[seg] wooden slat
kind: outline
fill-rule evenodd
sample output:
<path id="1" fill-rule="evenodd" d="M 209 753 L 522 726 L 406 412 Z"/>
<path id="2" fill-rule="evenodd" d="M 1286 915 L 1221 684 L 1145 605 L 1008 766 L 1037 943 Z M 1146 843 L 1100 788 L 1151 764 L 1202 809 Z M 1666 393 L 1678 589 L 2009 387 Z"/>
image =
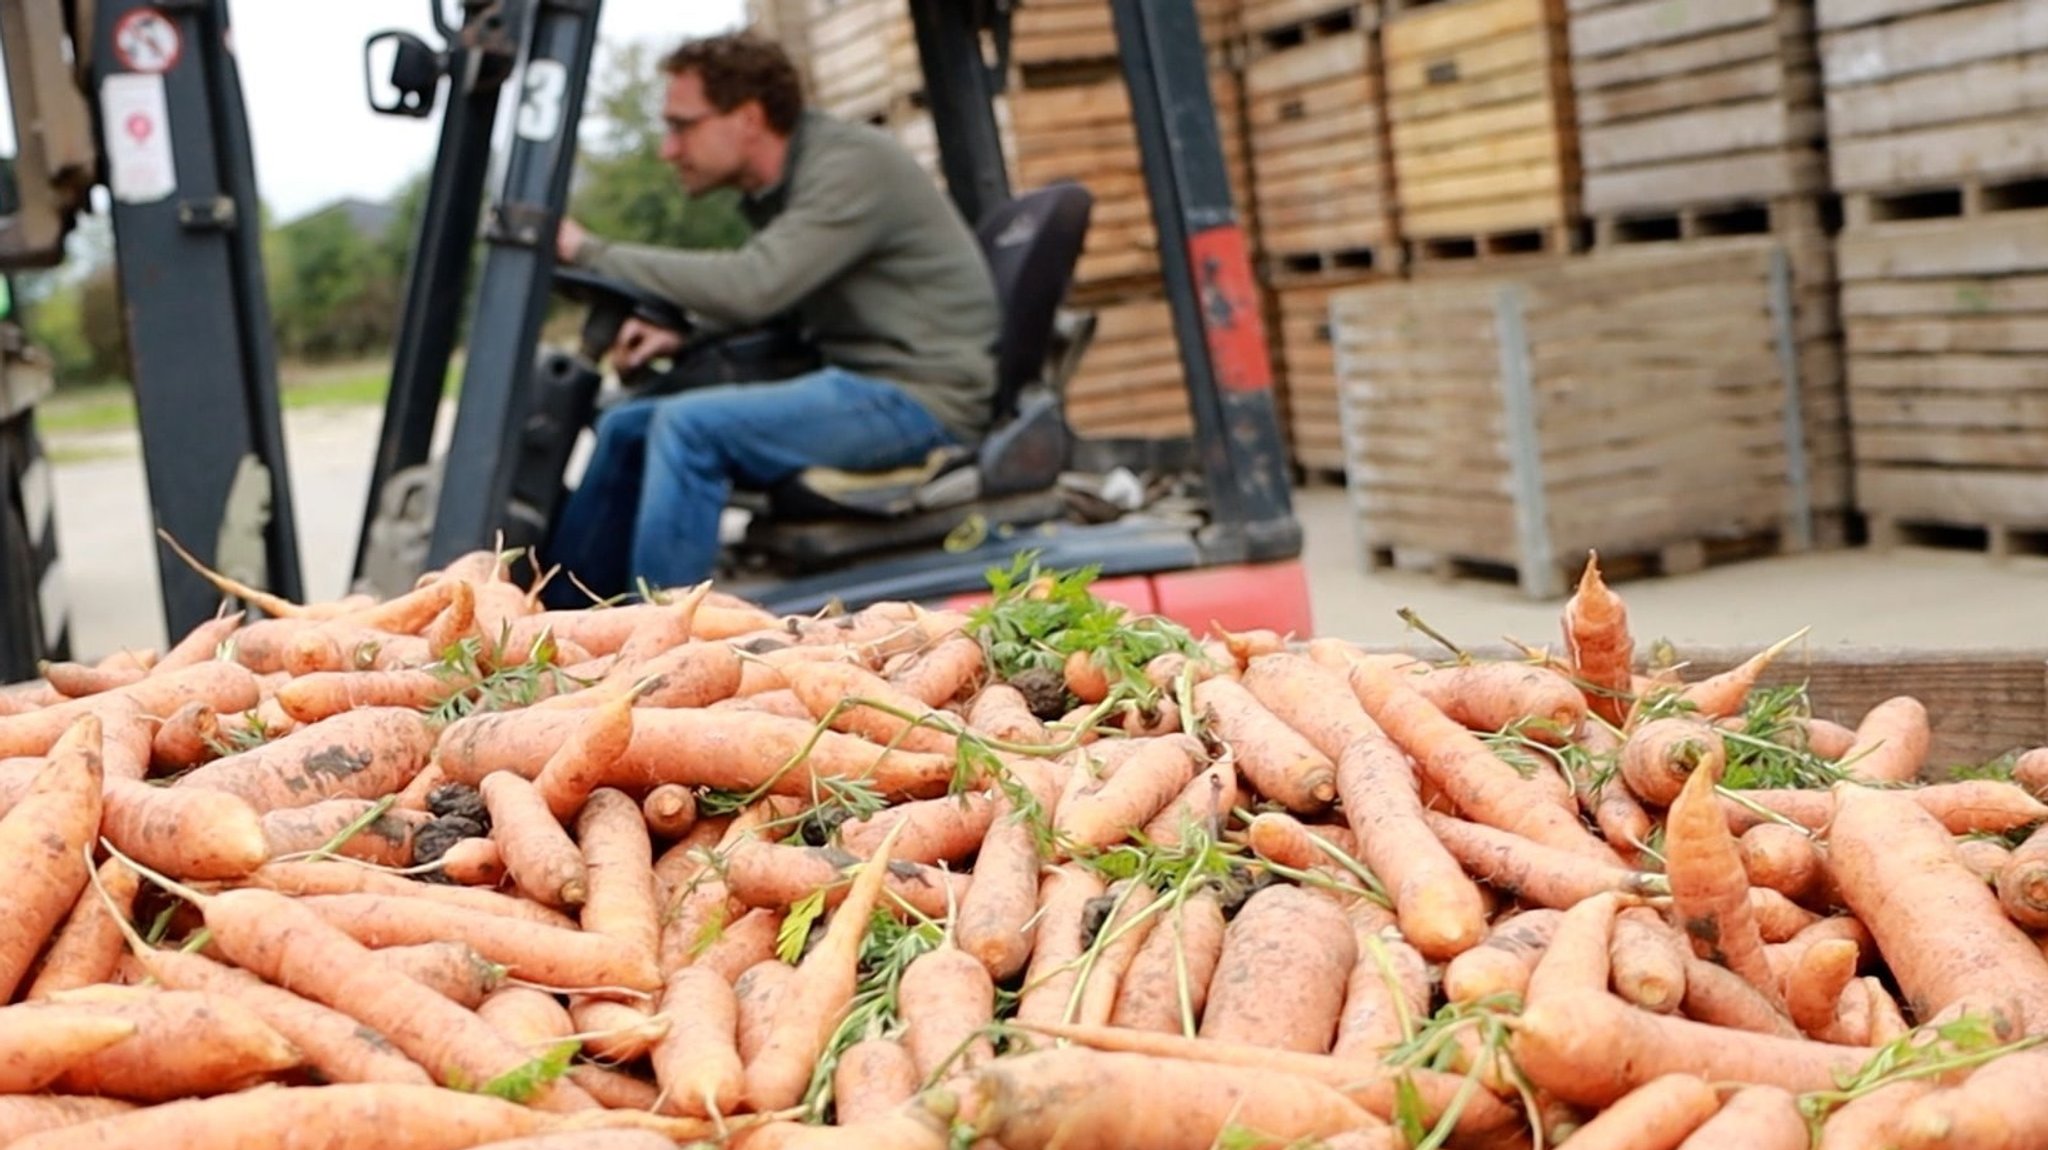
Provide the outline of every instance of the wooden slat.
<path id="1" fill-rule="evenodd" d="M 1718 0 L 1704 5 L 1688 0 L 1643 0 L 1577 16 L 1569 22 L 1573 57 L 1600 57 L 1769 20 L 1774 14 L 1777 0 Z"/>
<path id="2" fill-rule="evenodd" d="M 1910 18 L 1822 35 L 1821 60 L 1825 80 L 1830 88 L 1870 83 L 2048 48 L 2048 9 L 2030 0 L 2001 0 L 1991 3 L 1941 10 Z"/>

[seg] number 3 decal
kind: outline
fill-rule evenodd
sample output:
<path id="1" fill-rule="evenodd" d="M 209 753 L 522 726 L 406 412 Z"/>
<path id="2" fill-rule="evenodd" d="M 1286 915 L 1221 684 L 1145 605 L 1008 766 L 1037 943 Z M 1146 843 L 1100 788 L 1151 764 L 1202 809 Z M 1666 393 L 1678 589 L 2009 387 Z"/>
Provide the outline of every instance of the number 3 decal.
<path id="1" fill-rule="evenodd" d="M 566 67 L 559 61 L 543 57 L 531 60 L 524 71 L 522 84 L 523 96 L 517 112 L 516 129 L 521 138 L 537 141 L 546 141 L 554 138 L 560 129 L 563 113 L 562 103 L 568 80 Z"/>

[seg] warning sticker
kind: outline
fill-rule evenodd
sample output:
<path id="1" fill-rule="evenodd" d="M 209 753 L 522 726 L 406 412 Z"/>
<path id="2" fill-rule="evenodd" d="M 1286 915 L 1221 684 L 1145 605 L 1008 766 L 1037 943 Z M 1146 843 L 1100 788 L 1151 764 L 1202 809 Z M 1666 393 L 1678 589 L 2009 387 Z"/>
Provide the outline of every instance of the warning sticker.
<path id="1" fill-rule="evenodd" d="M 182 38 L 176 24 L 156 8 L 140 8 L 125 14 L 118 19 L 113 30 L 112 43 L 117 58 L 124 67 L 132 71 L 159 74 L 169 71 L 179 60 L 182 50 Z"/>
<path id="2" fill-rule="evenodd" d="M 112 196 L 119 202 L 146 203 L 164 199 L 176 191 L 177 177 L 171 140 L 164 79 L 159 74 L 129 73 L 109 75 L 103 79 L 100 100 Z"/>

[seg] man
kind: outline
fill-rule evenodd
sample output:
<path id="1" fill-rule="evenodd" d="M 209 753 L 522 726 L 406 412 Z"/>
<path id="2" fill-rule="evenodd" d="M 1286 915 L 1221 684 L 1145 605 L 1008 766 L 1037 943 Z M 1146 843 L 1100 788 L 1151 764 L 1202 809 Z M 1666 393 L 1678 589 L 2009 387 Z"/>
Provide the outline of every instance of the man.
<path id="1" fill-rule="evenodd" d="M 798 75 L 781 47 L 745 33 L 686 42 L 667 57 L 662 154 L 690 194 L 737 187 L 755 235 L 736 251 L 679 251 L 603 241 L 567 219 L 556 237 L 559 259 L 625 281 L 675 302 L 707 330 L 743 328 L 792 313 L 820 352 L 825 368 L 787 381 L 716 387 L 622 405 L 602 416 L 584 477 L 565 505 L 547 552 L 564 573 L 549 585 L 560 606 L 579 596 L 567 575 L 604 598 L 627 592 L 641 579 L 656 587 L 692 584 L 710 576 L 717 555 L 719 518 L 735 483 L 762 488 L 812 466 L 871 472 L 916 464 L 944 444 L 975 445 L 984 434 L 993 395 L 998 312 L 993 282 L 972 230 L 911 156 L 884 133 L 805 109 Z M 615 367 L 626 370 L 681 348 L 683 337 L 633 320 L 612 351 Z"/>

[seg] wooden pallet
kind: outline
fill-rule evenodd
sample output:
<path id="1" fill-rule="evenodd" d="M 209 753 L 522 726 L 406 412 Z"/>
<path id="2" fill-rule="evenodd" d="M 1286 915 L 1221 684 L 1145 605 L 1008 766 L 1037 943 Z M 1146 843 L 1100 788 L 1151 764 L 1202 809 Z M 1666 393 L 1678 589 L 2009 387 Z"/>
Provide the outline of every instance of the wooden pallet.
<path id="1" fill-rule="evenodd" d="M 1282 49 L 1293 46 L 1331 30 L 1347 28 L 1373 28 L 1380 22 L 1382 5 L 1376 0 L 1241 0 L 1238 23 L 1248 41 L 1257 49 Z"/>
<path id="2" fill-rule="evenodd" d="M 755 33 L 780 44 L 809 85 L 810 81 L 809 37 L 812 0 L 747 0 L 745 8 L 748 28 Z"/>
<path id="3" fill-rule="evenodd" d="M 1027 69 L 1037 65 L 1116 59 L 1118 44 L 1109 0 L 1032 0 L 1016 7 L 1012 20 L 1011 60 Z M 1221 46 L 1236 35 L 1238 0 L 1194 0 L 1206 44 Z"/>
<path id="4" fill-rule="evenodd" d="M 1386 277 L 1353 273 L 1310 277 L 1290 277 L 1273 283 L 1275 321 L 1271 327 L 1283 399 L 1282 406 L 1292 460 L 1297 467 L 1310 472 L 1335 472 L 1341 477 L 1345 464 L 1335 345 L 1330 317 L 1330 300 L 1338 293 Z"/>
<path id="5" fill-rule="evenodd" d="M 922 75 L 908 6 L 901 0 L 810 0 L 808 47 L 812 100 L 821 110 L 846 119 L 870 121 L 889 117 L 922 92 Z"/>
<path id="6" fill-rule="evenodd" d="M 1270 263 L 1304 271 L 1363 265 L 1379 271 L 1399 270 L 1401 257 L 1381 86 L 1378 38 L 1372 26 L 1356 24 L 1317 34 L 1290 47 L 1266 50 L 1249 61 L 1243 76 L 1257 238 Z"/>
<path id="7" fill-rule="evenodd" d="M 1586 213 L 1597 217 L 1707 206 L 1734 209 L 1819 193 L 1826 183 L 1820 79 L 1815 51 L 1811 0 L 1716 0 L 1705 5 L 1676 0 L 1571 0 L 1570 40 Z"/>
<path id="8" fill-rule="evenodd" d="M 1994 536 L 2048 528 L 2048 302 L 2048 209 L 1963 219 L 1921 220 L 1846 229 L 1837 240 L 1858 506 L 1873 523 L 1939 524 L 1982 529 Z"/>
<path id="9" fill-rule="evenodd" d="M 1958 5 L 1954 0 L 1819 0 L 1817 6 L 1832 180 L 1837 188 L 1849 195 L 1959 189 L 1978 179 L 2001 181 L 2048 173 L 2048 24 L 2038 0 L 1992 0 Z"/>
<path id="10" fill-rule="evenodd" d="M 919 103 L 900 108 L 877 123 L 902 143 L 941 187 L 945 187 L 945 179 L 941 165 L 936 130 L 930 110 Z M 1015 135 L 1006 94 L 997 94 L 992 101 L 1005 156 L 1014 155 Z"/>
<path id="11" fill-rule="evenodd" d="M 1167 438 L 1192 435 L 1193 426 L 1170 308 L 1162 296 L 1146 296 L 1097 306 L 1097 331 L 1067 389 L 1064 401 L 1068 422 L 1077 434 L 1088 437 Z"/>
<path id="12" fill-rule="evenodd" d="M 1035 187 L 1068 178 L 1085 184 L 1095 196 L 1089 233 L 1075 277 L 1073 299 L 1083 304 L 1160 290 L 1158 243 L 1124 80 L 1112 66 L 1076 74 L 1078 82 L 1014 88 L 1009 97 L 1015 139 L 1013 180 L 1018 187 Z M 1211 90 L 1234 197 L 1239 204 L 1249 204 L 1251 174 L 1242 121 L 1240 83 L 1232 71 L 1212 69 Z"/>
<path id="13" fill-rule="evenodd" d="M 1804 493 L 1804 437 L 1793 435 L 1786 359 L 1770 285 L 1777 244 L 1749 239 L 1707 249 L 1619 249 L 1530 267 L 1514 275 L 1466 275 L 1350 289 L 1333 298 L 1347 470 L 1363 543 L 1512 567 L 1528 595 L 1548 599 L 1564 592 L 1563 564 L 1591 549 L 1621 555 L 1774 533 L 1788 547 L 1823 541 Z"/>
<path id="14" fill-rule="evenodd" d="M 1457 259 L 1530 248 L 1514 241 L 1533 236 L 1543 241 L 1535 250 L 1567 250 L 1579 216 L 1578 148 L 1573 127 L 1562 0 L 1455 0 L 1411 8 L 1388 17 L 1383 29 L 1387 98 L 1402 233 L 1416 243 L 1416 259 Z"/>

